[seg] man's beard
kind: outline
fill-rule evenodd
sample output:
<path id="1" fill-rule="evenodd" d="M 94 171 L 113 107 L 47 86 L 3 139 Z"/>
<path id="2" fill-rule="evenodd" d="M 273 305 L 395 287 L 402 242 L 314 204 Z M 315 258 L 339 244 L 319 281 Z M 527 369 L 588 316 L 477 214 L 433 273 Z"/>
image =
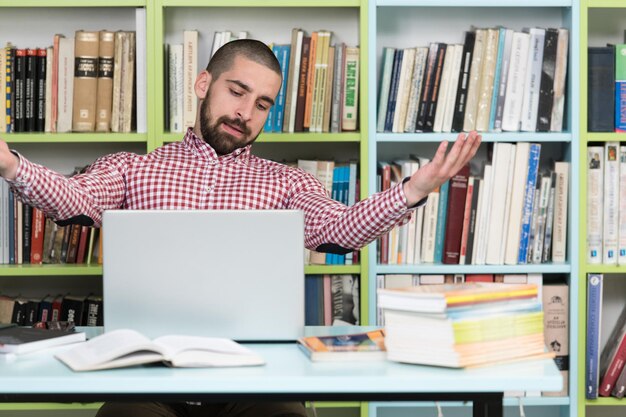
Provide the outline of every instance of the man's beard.
<path id="1" fill-rule="evenodd" d="M 251 138 L 251 133 L 245 122 L 238 119 L 232 119 L 225 116 L 219 117 L 212 125 L 210 122 L 210 115 L 208 111 L 208 102 L 209 92 L 206 98 L 202 101 L 200 111 L 200 131 L 205 142 L 209 144 L 214 149 L 218 155 L 226 155 L 255 141 L 259 134 Z M 223 123 L 235 127 L 242 131 L 243 135 L 240 139 L 226 132 L 219 130 L 219 126 Z"/>

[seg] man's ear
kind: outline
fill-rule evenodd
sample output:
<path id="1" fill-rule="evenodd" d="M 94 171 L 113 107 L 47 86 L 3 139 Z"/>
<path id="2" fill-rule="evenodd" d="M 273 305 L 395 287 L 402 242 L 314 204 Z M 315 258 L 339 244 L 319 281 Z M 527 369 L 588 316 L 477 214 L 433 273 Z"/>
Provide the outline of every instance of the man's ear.
<path id="1" fill-rule="evenodd" d="M 196 95 L 200 99 L 204 99 L 208 91 L 212 78 L 211 74 L 205 70 L 201 72 L 197 76 L 194 87 Z"/>

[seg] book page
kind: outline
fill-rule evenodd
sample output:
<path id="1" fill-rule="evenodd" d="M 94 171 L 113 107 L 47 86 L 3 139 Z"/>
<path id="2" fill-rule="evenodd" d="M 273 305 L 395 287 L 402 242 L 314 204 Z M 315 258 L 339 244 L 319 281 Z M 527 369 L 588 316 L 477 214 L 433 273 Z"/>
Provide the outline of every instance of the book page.
<path id="1" fill-rule="evenodd" d="M 251 350 L 229 339 L 191 336 L 174 335 L 170 336 L 163 336 L 154 340 L 154 343 L 159 346 L 164 354 L 164 357 L 169 360 L 170 365 L 178 367 L 240 366 L 251 365 L 260 365 L 264 363 L 263 359 Z"/>
<path id="2" fill-rule="evenodd" d="M 103 334 L 92 339 L 69 350 L 59 353 L 56 357 L 75 371 L 92 370 L 113 368 L 160 361 L 163 357 L 158 346 L 152 343 L 148 338 L 133 330 L 122 329 Z"/>

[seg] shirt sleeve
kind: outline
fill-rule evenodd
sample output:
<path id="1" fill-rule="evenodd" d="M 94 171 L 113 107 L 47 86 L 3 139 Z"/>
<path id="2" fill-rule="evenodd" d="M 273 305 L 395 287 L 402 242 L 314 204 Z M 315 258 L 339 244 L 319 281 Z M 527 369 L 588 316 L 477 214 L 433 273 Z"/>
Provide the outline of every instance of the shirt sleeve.
<path id="1" fill-rule="evenodd" d="M 405 224 L 409 221 L 413 209 L 421 205 L 419 204 L 407 209 L 407 202 L 403 189 L 403 183 L 398 184 L 388 190 L 377 193 L 351 206 L 347 206 L 330 198 L 324 186 L 311 175 L 305 173 L 302 178 L 296 182 L 290 203 L 288 208 L 304 210 L 305 219 L 305 247 L 315 250 L 326 245 L 338 246 L 346 252 L 363 247 L 381 235 L 385 234 L 395 226 Z"/>
<path id="2" fill-rule="evenodd" d="M 123 152 L 103 157 L 99 159 L 82 173 L 69 178 L 45 167 L 34 163 L 16 153 L 20 161 L 15 180 L 7 181 L 13 190 L 23 202 L 39 209 L 54 220 L 60 223 L 78 223 L 100 227 L 102 219 L 102 212 L 107 209 L 116 209 L 122 206 L 125 196 L 125 171 L 135 155 Z"/>

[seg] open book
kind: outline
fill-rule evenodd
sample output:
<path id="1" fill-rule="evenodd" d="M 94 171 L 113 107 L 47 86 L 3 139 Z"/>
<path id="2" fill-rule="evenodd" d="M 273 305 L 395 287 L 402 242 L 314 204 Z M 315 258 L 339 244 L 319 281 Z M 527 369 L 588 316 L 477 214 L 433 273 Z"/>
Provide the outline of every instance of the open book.
<path id="1" fill-rule="evenodd" d="M 136 331 L 127 329 L 122 329 L 105 333 L 75 347 L 59 353 L 55 356 L 74 371 L 83 371 L 109 369 L 158 362 L 162 362 L 171 367 L 223 367 L 261 365 L 265 363 L 263 358 L 247 348 L 229 339 L 178 335 L 164 336 L 151 340 Z"/>

